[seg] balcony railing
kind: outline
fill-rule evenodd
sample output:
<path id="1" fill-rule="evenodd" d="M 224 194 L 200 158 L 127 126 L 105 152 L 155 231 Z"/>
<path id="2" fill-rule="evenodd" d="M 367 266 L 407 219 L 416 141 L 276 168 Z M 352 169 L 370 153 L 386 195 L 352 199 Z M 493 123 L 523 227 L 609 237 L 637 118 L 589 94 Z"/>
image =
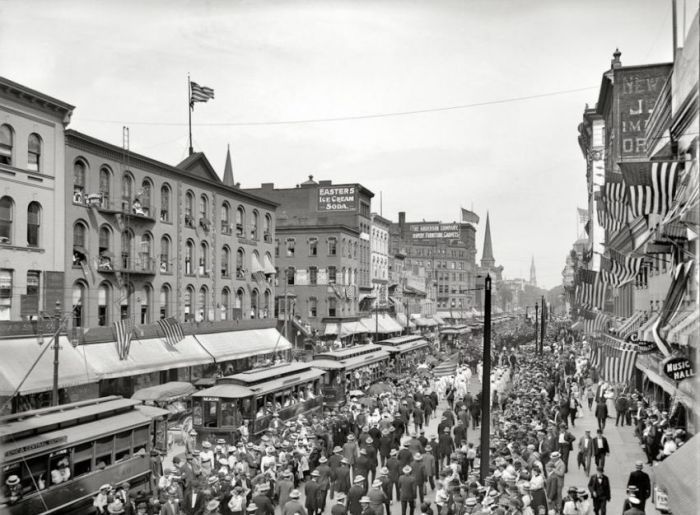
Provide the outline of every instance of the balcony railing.
<path id="1" fill-rule="evenodd" d="M 88 194 L 85 198 L 85 204 L 89 207 L 95 208 L 100 212 L 104 214 L 111 215 L 119 214 L 130 220 L 139 220 L 151 223 L 156 221 L 153 215 L 150 205 L 144 205 L 136 200 L 131 201 L 123 198 L 111 199 L 100 194 Z"/>
<path id="2" fill-rule="evenodd" d="M 156 273 L 157 267 L 155 258 L 147 257 L 149 258 L 142 257 L 133 259 L 128 257 L 122 257 L 115 260 L 103 260 L 98 266 L 98 271 L 102 273 L 124 273 L 144 275 L 152 275 Z"/>

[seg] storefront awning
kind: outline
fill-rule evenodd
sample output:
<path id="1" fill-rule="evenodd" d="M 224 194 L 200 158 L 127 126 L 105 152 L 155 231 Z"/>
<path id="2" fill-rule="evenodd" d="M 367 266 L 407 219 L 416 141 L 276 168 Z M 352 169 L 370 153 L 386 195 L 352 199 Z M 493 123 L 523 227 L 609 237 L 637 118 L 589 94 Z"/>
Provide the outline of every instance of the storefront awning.
<path id="1" fill-rule="evenodd" d="M 367 328 L 369 333 L 373 333 L 375 332 L 383 334 L 387 334 L 399 332 L 403 330 L 402 326 L 389 316 L 383 313 L 374 318 L 374 316 L 363 318 L 361 321 L 363 325 Z"/>
<path id="2" fill-rule="evenodd" d="M 275 328 L 221 332 L 195 335 L 198 341 L 208 353 L 212 355 L 218 362 L 234 360 L 290 350 L 293 345 Z"/>
<path id="3" fill-rule="evenodd" d="M 695 435 L 672 454 L 653 468 L 655 482 L 667 491 L 670 512 L 676 514 L 686 514 L 697 513 L 698 503 L 700 501 L 697 486 L 700 479 L 698 472 L 697 458 L 700 453 L 700 437 Z"/>
<path id="4" fill-rule="evenodd" d="M 654 341 L 653 335 L 652 333 L 653 327 L 657 320 L 659 316 L 658 312 L 651 315 L 646 322 L 642 324 L 638 331 L 638 337 L 640 341 Z"/>
<path id="5" fill-rule="evenodd" d="M 617 334 L 620 339 L 624 339 L 638 329 L 642 322 L 644 315 L 644 311 L 638 311 L 624 321 L 617 330 Z"/>
<path id="6" fill-rule="evenodd" d="M 437 315 L 433 315 L 432 319 L 439 325 L 446 325 L 446 323 L 441 317 Z"/>
<path id="7" fill-rule="evenodd" d="M 324 328 L 324 336 L 335 335 L 341 338 L 356 334 L 373 332 L 360 321 L 349 321 L 343 322 L 327 323 Z"/>
<path id="8" fill-rule="evenodd" d="M 668 340 L 683 346 L 688 346 L 693 336 L 697 337 L 700 330 L 698 327 L 700 322 L 700 311 L 694 310 L 688 314 L 675 326 L 668 332 Z"/>
<path id="9" fill-rule="evenodd" d="M 415 329 L 416 325 L 409 321 L 408 322 L 406 315 L 403 313 L 397 313 L 396 315 L 396 319 L 398 323 L 403 327 L 401 328 L 406 328 L 408 323 L 408 325 L 409 329 Z"/>
<path id="10" fill-rule="evenodd" d="M 27 373 L 43 351 L 45 351 L 24 382 L 19 389 L 19 394 L 29 394 L 53 390 L 53 367 L 54 355 L 53 344 L 50 336 L 45 336 L 43 345 L 37 345 L 37 338 L 24 338 L 0 340 L 0 354 L 6 357 L 12 355 L 12 359 L 0 359 L 0 396 L 9 396 L 13 395 Z M 66 337 L 59 337 L 59 388 L 63 388 L 97 382 L 97 377 L 90 361 L 83 356 L 80 347 L 75 348 Z"/>
<path id="11" fill-rule="evenodd" d="M 98 379 L 107 379 L 199 365 L 213 362 L 213 359 L 192 335 L 187 335 L 183 339 L 173 346 L 167 344 L 164 340 L 159 338 L 147 339 L 133 338 L 127 359 L 123 360 L 119 359 L 115 342 L 82 345 L 78 347 L 79 351 L 84 354 L 87 361 L 94 369 Z"/>
<path id="12" fill-rule="evenodd" d="M 251 257 L 251 272 L 253 275 L 259 273 L 265 273 L 265 271 L 256 254 L 252 254 Z"/>

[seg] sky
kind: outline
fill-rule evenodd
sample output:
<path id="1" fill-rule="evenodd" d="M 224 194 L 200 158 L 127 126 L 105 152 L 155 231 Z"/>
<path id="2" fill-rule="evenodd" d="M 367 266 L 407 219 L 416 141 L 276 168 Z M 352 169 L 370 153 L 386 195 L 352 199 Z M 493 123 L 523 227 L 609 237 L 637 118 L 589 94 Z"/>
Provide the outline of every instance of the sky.
<path id="1" fill-rule="evenodd" d="M 595 105 L 602 75 L 618 47 L 623 65 L 671 62 L 671 0 L 399 0 L 119 1 L 42 1 L 0 0 L 0 75 L 77 106 L 69 127 L 121 146 L 123 125 L 130 128 L 130 150 L 175 165 L 188 153 L 187 77 L 216 91 L 214 100 L 196 104 L 192 117 L 193 147 L 205 153 L 221 176 L 230 144 L 235 179 L 244 188 L 270 182 L 289 188 L 312 176 L 337 183 L 360 183 L 375 193 L 372 209 L 395 221 L 404 210 L 408 221 L 456 221 L 463 206 L 483 217 L 477 232 L 477 259 L 481 254 L 485 217 L 489 211 L 495 258 L 507 278 L 529 277 L 530 260 L 534 255 L 539 285 L 550 288 L 560 284 L 564 260 L 579 232 L 575 207 L 586 207 L 585 162 L 577 143 L 577 128 L 586 104 Z M 430 110 L 439 111 L 376 117 L 372 115 Z"/>

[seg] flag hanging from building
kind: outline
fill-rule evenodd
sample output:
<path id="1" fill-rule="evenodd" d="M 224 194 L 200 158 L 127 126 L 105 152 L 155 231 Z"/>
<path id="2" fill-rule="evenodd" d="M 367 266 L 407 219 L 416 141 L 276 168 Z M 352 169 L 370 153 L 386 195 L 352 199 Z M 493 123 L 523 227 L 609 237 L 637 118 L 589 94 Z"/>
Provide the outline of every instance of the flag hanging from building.
<path id="1" fill-rule="evenodd" d="M 615 287 L 619 287 L 635 279 L 642 267 L 645 258 L 634 256 L 630 254 L 624 256 L 610 247 L 608 250 L 608 256 L 601 256 L 601 279 L 605 282 Z"/>
<path id="2" fill-rule="evenodd" d="M 113 326 L 115 333 L 115 338 L 119 360 L 126 360 L 128 357 L 134 329 L 134 324 L 133 319 L 127 318 L 114 322 Z"/>
<path id="3" fill-rule="evenodd" d="M 687 282 L 690 276 L 694 264 L 694 260 L 688 260 L 677 265 L 674 269 L 672 282 L 662 306 L 660 314 L 652 329 L 652 334 L 657 345 L 666 358 L 671 356 L 672 352 L 670 346 L 660 331 L 665 327 L 675 314 L 685 294 Z"/>
<path id="4" fill-rule="evenodd" d="M 606 210 L 613 223 L 622 225 L 628 222 L 629 218 L 628 214 L 629 208 L 627 201 L 627 196 L 624 182 L 619 178 L 612 176 L 607 180 L 604 189 L 604 199 Z"/>
<path id="5" fill-rule="evenodd" d="M 621 162 L 620 166 L 627 189 L 629 204 L 634 217 L 651 214 L 666 215 L 672 207 L 677 186 L 678 175 L 683 166 L 683 162 L 671 161 L 655 161 L 651 162 Z"/>
<path id="6" fill-rule="evenodd" d="M 214 90 L 211 88 L 205 86 L 201 86 L 197 83 L 190 81 L 190 108 L 193 109 L 195 102 L 206 102 L 210 99 L 214 99 Z"/>
<path id="7" fill-rule="evenodd" d="M 479 220 L 479 216 L 475 213 L 471 211 L 461 208 L 461 216 L 462 222 L 467 223 L 478 224 L 480 219 Z"/>
<path id="8" fill-rule="evenodd" d="M 579 304 L 590 309 L 595 308 L 602 310 L 604 306 L 606 288 L 606 284 L 602 281 L 598 272 L 591 270 L 579 269 L 578 274 L 578 284 L 576 292 L 576 299 Z"/>
<path id="9" fill-rule="evenodd" d="M 170 317 L 158 320 L 157 322 L 164 335 L 167 345 L 174 346 L 179 342 L 184 339 L 184 335 L 181 324 L 173 317 Z"/>

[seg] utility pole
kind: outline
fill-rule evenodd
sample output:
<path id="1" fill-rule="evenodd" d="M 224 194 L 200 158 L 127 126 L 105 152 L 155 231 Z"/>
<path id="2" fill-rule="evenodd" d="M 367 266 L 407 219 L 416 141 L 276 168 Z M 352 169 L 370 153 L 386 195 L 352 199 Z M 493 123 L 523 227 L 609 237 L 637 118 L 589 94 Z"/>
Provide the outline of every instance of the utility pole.
<path id="1" fill-rule="evenodd" d="M 481 451 L 480 476 L 482 484 L 485 484 L 486 479 L 489 475 L 489 467 L 490 463 L 489 450 L 490 422 L 490 402 L 491 346 L 491 279 L 488 273 L 485 278 L 484 289 L 484 305 L 483 354 L 482 391 L 481 406 L 482 410 L 481 431 Z"/>
<path id="2" fill-rule="evenodd" d="M 378 340 L 379 342 L 378 333 L 378 317 L 379 305 L 379 301 L 378 297 L 375 301 L 375 332 L 374 336 L 375 336 L 374 342 L 375 344 Z"/>
<path id="3" fill-rule="evenodd" d="M 283 317 L 284 324 L 284 335 L 286 340 L 288 340 L 288 325 L 287 321 L 288 305 L 287 289 L 288 277 L 288 272 L 289 272 L 288 268 L 284 268 L 284 319 Z"/>
<path id="4" fill-rule="evenodd" d="M 541 320 L 540 343 L 540 354 L 543 355 L 543 350 L 545 330 L 546 307 L 544 296 L 542 296 L 541 301 L 542 309 Z"/>
<path id="5" fill-rule="evenodd" d="M 539 352 L 538 351 L 538 343 L 539 339 L 538 332 L 539 325 L 538 310 L 539 307 L 537 301 L 535 304 L 535 342 L 534 340 L 535 348 L 535 353 Z"/>
<path id="6" fill-rule="evenodd" d="M 53 406 L 59 406 L 59 390 L 58 386 L 59 372 L 59 355 L 60 347 L 59 342 L 60 338 L 59 337 L 63 323 L 62 320 L 61 305 L 60 301 L 56 301 L 55 309 L 56 329 L 53 340 L 54 340 L 53 347 L 54 352 L 53 371 L 52 405 Z"/>

